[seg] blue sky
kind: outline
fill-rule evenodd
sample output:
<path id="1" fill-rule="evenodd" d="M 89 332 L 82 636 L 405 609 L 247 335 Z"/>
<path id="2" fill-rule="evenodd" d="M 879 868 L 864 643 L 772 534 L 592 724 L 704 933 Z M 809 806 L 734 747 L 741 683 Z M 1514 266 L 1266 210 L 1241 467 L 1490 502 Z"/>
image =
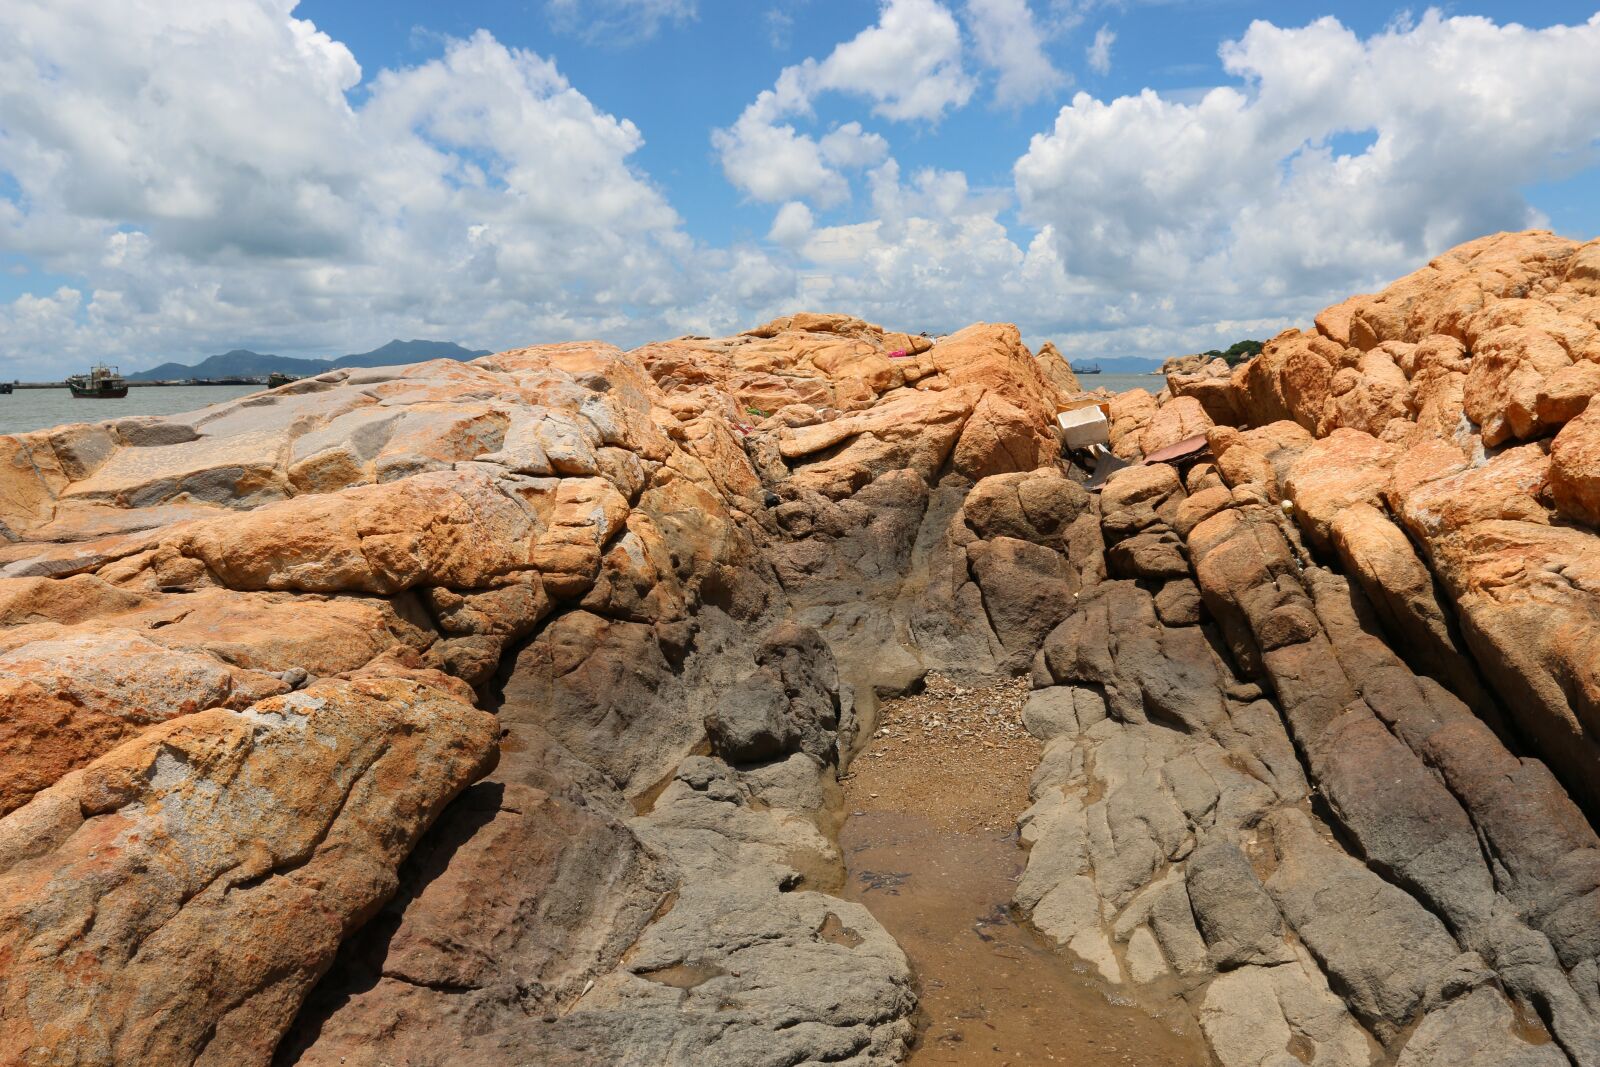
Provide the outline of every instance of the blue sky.
<path id="1" fill-rule="evenodd" d="M 241 346 L 301 355 L 368 349 L 394 336 L 446 337 L 484 348 L 593 336 L 626 345 L 683 332 L 728 332 L 801 307 L 849 311 L 899 328 L 946 330 L 976 319 L 1017 321 L 1032 342 L 1052 339 L 1073 356 L 1172 355 L 1304 322 L 1325 304 L 1408 271 L 1456 242 L 1506 227 L 1545 226 L 1581 240 L 1600 235 L 1598 5 L 1459 3 L 1432 7 L 1185 0 L 535 0 L 450 4 L 268 0 L 152 1 L 138 16 L 92 0 L 13 0 L 0 11 L 0 31 L 18 44 L 0 58 L 0 377 L 44 373 L 105 353 L 132 368 Z"/>
<path id="2" fill-rule="evenodd" d="M 595 41 L 568 30 L 535 2 L 464 3 L 451 10 L 413 0 L 382 4 L 306 0 L 295 11 L 349 45 L 365 68 L 405 66 L 438 54 L 442 36 L 463 37 L 486 27 L 501 41 L 553 58 L 568 78 L 603 110 L 633 119 L 646 139 L 635 161 L 661 184 L 696 236 L 718 243 L 764 235 L 771 214 L 737 196 L 724 179 L 708 137 L 710 129 L 729 124 L 757 93 L 770 86 L 780 67 L 820 54 L 877 21 L 878 5 L 868 0 L 791 0 L 787 3 L 704 2 L 691 19 L 663 21 L 653 35 L 641 40 L 612 32 Z M 1150 88 L 1163 92 L 1203 89 L 1228 82 L 1218 52 L 1223 42 L 1237 38 L 1256 18 L 1294 27 L 1331 14 L 1363 37 L 1378 32 L 1409 10 L 1419 14 L 1427 5 L 1182 0 L 1178 2 L 1113 4 L 1087 12 L 1078 26 L 1047 43 L 1048 53 L 1072 79 L 1071 86 L 1020 107 L 968 106 L 895 142 L 901 165 L 963 169 L 974 185 L 1007 186 L 1012 164 L 1075 89 L 1108 99 Z M 1529 201 L 1550 216 L 1554 228 L 1577 235 L 1600 236 L 1600 172 L 1592 170 L 1577 181 L 1530 188 Z M 1584 22 L 1600 10 L 1596 3 L 1546 2 L 1433 4 L 1448 14 L 1470 14 L 1537 27 Z M 1084 52 L 1101 26 L 1114 30 L 1113 65 L 1104 75 L 1086 65 Z M 824 124 L 858 117 L 849 100 L 834 100 L 818 113 Z"/>

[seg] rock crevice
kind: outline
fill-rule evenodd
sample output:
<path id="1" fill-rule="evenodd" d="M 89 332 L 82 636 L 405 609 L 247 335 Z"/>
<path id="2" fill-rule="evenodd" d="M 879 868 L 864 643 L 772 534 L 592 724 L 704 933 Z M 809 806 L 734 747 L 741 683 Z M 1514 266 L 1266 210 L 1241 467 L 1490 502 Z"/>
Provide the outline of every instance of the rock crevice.
<path id="1" fill-rule="evenodd" d="M 678 338 L 625 353 L 593 342 L 538 346 L 459 363 L 339 371 L 187 416 L 68 426 L 0 441 L 0 1048 L 0 1059 L 60 1062 L 503 1064 L 691 1064 L 900 1063 L 914 1042 L 915 974 L 869 910 L 839 898 L 838 777 L 875 721 L 877 696 L 911 690 L 925 676 L 1029 679 L 1023 723 L 1045 746 L 1019 826 L 1028 852 L 1016 908 L 1108 985 L 1188 1012 L 1221 1066 L 1600 1064 L 1600 841 L 1593 831 L 1596 600 L 1589 408 L 1600 330 L 1592 246 L 1527 233 L 1474 241 L 1378 295 L 1352 299 L 1239 368 L 1181 365 L 1160 394 L 1090 395 L 1008 326 L 980 324 L 939 339 L 891 332 L 842 315 L 793 315 L 731 338 Z M 1095 493 L 1060 449 L 1055 413 L 1098 401 L 1110 410 L 1112 450 L 1130 461 L 1203 433 L 1207 454 L 1123 469 Z"/>

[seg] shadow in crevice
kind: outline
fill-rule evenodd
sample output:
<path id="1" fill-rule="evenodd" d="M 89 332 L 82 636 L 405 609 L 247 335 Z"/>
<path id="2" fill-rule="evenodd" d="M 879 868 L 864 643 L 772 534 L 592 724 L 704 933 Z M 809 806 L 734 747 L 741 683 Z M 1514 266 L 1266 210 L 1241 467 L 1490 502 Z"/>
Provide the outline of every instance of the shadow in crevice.
<path id="1" fill-rule="evenodd" d="M 295 1020 L 279 1044 L 272 1063 L 281 1067 L 296 1064 L 319 1038 L 326 1023 L 353 999 L 375 988 L 384 977 L 384 963 L 407 908 L 444 874 L 457 852 L 500 812 L 506 787 L 499 782 L 481 782 L 465 790 L 441 814 L 400 869 L 400 884 L 394 897 L 356 933 L 342 943 L 329 970 L 308 995 Z M 427 987 L 442 992 L 468 992 L 471 988 L 431 984 Z M 402 982 L 409 979 L 391 975 Z"/>

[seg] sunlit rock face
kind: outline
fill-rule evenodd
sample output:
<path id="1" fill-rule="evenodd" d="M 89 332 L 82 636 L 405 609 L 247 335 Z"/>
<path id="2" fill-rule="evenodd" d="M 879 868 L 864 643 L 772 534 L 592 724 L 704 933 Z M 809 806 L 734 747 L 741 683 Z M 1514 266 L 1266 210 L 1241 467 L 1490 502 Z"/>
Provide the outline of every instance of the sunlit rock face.
<path id="1" fill-rule="evenodd" d="M 187 416 L 72 426 L 4 439 L 0 559 L 0 901 L 0 1004 L 7 1061 L 266 1063 L 317 982 L 334 967 L 282 1056 L 454 1062 L 540 1044 L 578 1062 L 668 1062 L 679 1049 L 718 1046 L 732 1063 L 756 1049 L 889 1062 L 903 1054 L 914 1000 L 903 954 L 860 908 L 796 886 L 803 870 L 824 886 L 837 848 L 809 822 L 858 726 L 856 698 L 814 622 L 850 604 L 858 581 L 893 582 L 939 483 L 1053 468 L 1058 390 L 1009 326 L 977 326 L 936 343 L 839 316 L 797 316 L 730 339 L 668 341 L 628 354 L 598 343 L 542 346 L 460 363 L 335 372 Z M 1009 654 L 980 613 L 951 631 L 985 669 Z M 804 544 L 823 546 L 827 529 L 856 544 L 806 587 Z M 949 619 L 980 600 L 957 545 L 962 580 L 932 595 Z M 689 951 L 712 979 L 702 995 L 672 976 Z M 732 982 L 749 1006 L 732 1029 L 715 1014 Z M 997 587 L 1021 578 L 1004 550 L 989 567 Z M 817 941 L 828 915 L 860 944 Z M 915 613 L 909 605 L 871 622 L 888 633 Z M 1027 642 L 1028 621 L 1019 619 L 1006 640 Z"/>
<path id="2" fill-rule="evenodd" d="M 979 324 L 941 338 L 891 331 L 842 315 L 796 314 L 729 338 L 682 337 L 624 352 L 598 342 L 532 346 L 471 361 L 336 371 L 188 415 L 75 425 L 0 440 L 0 1062 L 633 1065 L 901 1062 L 915 1036 L 913 965 L 865 907 L 839 899 L 838 776 L 875 720 L 876 695 L 914 687 L 926 672 L 1031 680 L 1024 725 L 1047 743 L 1021 825 L 1028 861 L 1016 909 L 1119 994 L 1186 1014 L 1220 1064 L 1600 1064 L 1600 840 L 1594 835 L 1600 486 L 1592 395 L 1600 379 L 1600 246 L 1523 233 L 1466 244 L 1380 294 L 1346 300 L 1241 366 L 1176 363 L 1161 393 L 1085 394 L 1051 348 L 1034 355 L 1011 326 Z M 1095 490 L 1061 446 L 1056 413 L 1096 401 L 1106 407 L 1112 452 L 1134 464 Z M 1162 464 L 1141 458 L 1200 436 L 1208 449 Z"/>
<path id="3" fill-rule="evenodd" d="M 1400 628 L 1421 636 L 1436 676 L 1466 674 L 1446 653 L 1449 644 L 1468 657 L 1512 717 L 1511 727 L 1593 809 L 1600 805 L 1596 728 L 1600 725 L 1600 556 L 1595 538 L 1600 471 L 1590 399 L 1600 385 L 1600 240 L 1582 244 L 1542 232 L 1494 235 L 1459 247 L 1377 294 L 1354 297 L 1318 315 L 1314 332 L 1287 331 L 1230 376 L 1230 401 L 1236 427 L 1270 427 L 1285 419 L 1322 440 L 1288 464 L 1246 472 L 1246 458 L 1218 459 L 1230 484 L 1257 483 L 1272 498 L 1290 500 L 1296 522 L 1315 546 L 1331 552 Z M 1173 393 L 1203 397 L 1215 385 L 1174 375 Z M 1436 585 L 1431 594 L 1421 576 L 1425 568 Z M 1236 453 L 1227 436 L 1216 443 Z"/>

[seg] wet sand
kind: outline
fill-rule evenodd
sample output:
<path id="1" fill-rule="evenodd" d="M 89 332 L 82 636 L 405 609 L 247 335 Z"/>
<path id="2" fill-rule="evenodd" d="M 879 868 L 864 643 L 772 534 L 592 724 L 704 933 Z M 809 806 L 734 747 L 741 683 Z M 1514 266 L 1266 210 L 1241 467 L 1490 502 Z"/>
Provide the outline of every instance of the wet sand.
<path id="1" fill-rule="evenodd" d="M 844 780 L 846 818 L 839 835 L 847 872 L 842 896 L 867 906 L 906 951 L 919 980 L 919 1041 L 908 1062 L 915 1067 L 994 1067 L 1057 1063 L 1077 1067 L 1199 1067 L 1211 1061 L 1196 1028 L 1182 1009 L 1142 1005 L 1100 983 L 1085 965 L 1012 917 L 1009 902 L 1026 860 L 1011 824 L 1028 803 L 1026 782 L 1038 758 L 1039 745 L 1022 730 L 1018 716 L 1026 688 L 1013 682 L 986 689 L 964 689 L 932 679 L 924 694 L 884 703 L 877 731 Z"/>

